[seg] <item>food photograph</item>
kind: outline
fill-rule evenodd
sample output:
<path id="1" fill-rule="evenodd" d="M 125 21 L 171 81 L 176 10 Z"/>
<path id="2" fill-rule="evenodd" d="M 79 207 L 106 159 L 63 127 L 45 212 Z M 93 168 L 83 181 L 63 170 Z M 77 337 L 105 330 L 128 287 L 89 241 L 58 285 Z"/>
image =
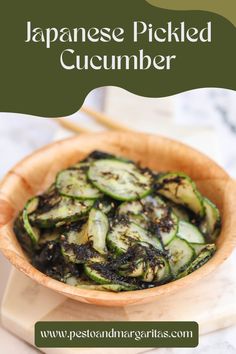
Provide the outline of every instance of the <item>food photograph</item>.
<path id="1" fill-rule="evenodd" d="M 236 244 L 236 93 L 230 90 L 213 88 L 196 89 L 164 98 L 144 98 L 117 87 L 108 86 L 95 89 L 90 92 L 80 110 L 68 117 L 46 118 L 14 113 L 0 113 L 0 270 L 1 274 L 0 295 L 1 304 L 0 345 L 2 352 L 39 353 L 39 348 L 34 347 L 34 324 L 39 321 L 192 321 L 199 323 L 200 338 L 198 348 L 127 348 L 127 353 L 144 353 L 236 354 L 235 332 L 236 328 L 236 254 L 234 249 Z M 118 353 L 124 349 L 102 348 L 40 348 L 45 353 Z"/>

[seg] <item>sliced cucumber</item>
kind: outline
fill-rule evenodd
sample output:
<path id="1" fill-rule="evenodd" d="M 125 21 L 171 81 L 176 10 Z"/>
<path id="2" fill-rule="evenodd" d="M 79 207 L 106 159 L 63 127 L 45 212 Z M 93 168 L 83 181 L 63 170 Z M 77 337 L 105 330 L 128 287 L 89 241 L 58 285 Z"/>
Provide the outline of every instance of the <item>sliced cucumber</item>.
<path id="1" fill-rule="evenodd" d="M 106 264 L 90 263 L 89 265 L 88 263 L 84 265 L 85 274 L 91 279 L 97 283 L 102 284 L 114 284 L 127 285 L 127 284 L 124 280 L 124 278 L 118 275 L 114 272 L 110 270 L 109 269 Z"/>
<path id="2" fill-rule="evenodd" d="M 168 173 L 158 177 L 157 182 L 158 186 L 157 187 L 157 192 L 167 198 L 176 203 L 184 206 L 190 209 L 196 214 L 201 217 L 203 217 L 205 213 L 205 209 L 201 195 L 197 190 L 195 183 L 191 179 L 190 177 L 182 173 Z"/>
<path id="3" fill-rule="evenodd" d="M 118 292 L 122 291 L 126 291 L 137 290 L 138 288 L 136 285 L 132 284 L 108 284 L 92 285 L 88 285 L 78 284 L 77 287 L 83 289 L 93 290 L 104 291 Z"/>
<path id="4" fill-rule="evenodd" d="M 141 278 L 144 282 L 150 282 L 163 283 L 168 280 L 169 280 L 171 276 L 171 272 L 169 263 L 164 257 L 158 256 L 155 258 L 157 259 L 147 262 L 145 271 Z"/>
<path id="5" fill-rule="evenodd" d="M 41 234 L 40 238 L 38 242 L 39 245 L 41 246 L 51 241 L 55 241 L 59 239 L 61 235 L 61 230 L 59 229 L 53 229 L 51 230 L 47 230 Z"/>
<path id="6" fill-rule="evenodd" d="M 127 269 L 123 269 L 122 266 L 120 272 L 118 273 L 124 276 L 131 277 L 140 277 L 143 275 L 145 267 L 145 261 L 144 263 L 143 259 L 139 259 L 139 260 L 132 262 L 132 267 L 129 268 L 130 264 L 127 265 L 129 266 L 125 268 Z"/>
<path id="7" fill-rule="evenodd" d="M 160 271 L 159 273 L 156 273 L 154 281 L 161 285 L 171 280 L 173 277 L 169 262 L 168 260 L 163 257 L 164 262 L 164 266 Z"/>
<path id="8" fill-rule="evenodd" d="M 54 226 L 60 226 L 67 222 L 72 222 L 78 220 L 83 216 L 90 210 L 93 205 L 94 201 L 92 200 L 86 200 L 82 201 L 67 197 L 61 196 L 57 204 L 53 205 L 49 210 L 41 213 L 39 212 L 31 215 L 31 219 L 33 222 L 43 228 Z"/>
<path id="9" fill-rule="evenodd" d="M 32 258 L 34 254 L 34 249 L 35 245 L 32 240 L 27 233 L 23 223 L 23 210 L 18 216 L 14 223 L 14 231 L 19 242 L 24 250 L 27 254 L 28 256 Z"/>
<path id="10" fill-rule="evenodd" d="M 40 230 L 36 227 L 32 226 L 30 220 L 29 216 L 37 209 L 39 203 L 39 199 L 38 197 L 34 197 L 28 201 L 23 211 L 22 217 L 23 221 L 24 228 L 26 232 L 31 239 L 32 242 L 35 246 L 38 242 L 40 237 Z"/>
<path id="11" fill-rule="evenodd" d="M 114 226 L 107 236 L 107 242 L 108 246 L 118 254 L 125 253 L 128 249 L 128 248 L 138 242 L 144 242 L 150 245 L 159 250 L 163 249 L 162 248 L 160 241 L 155 237 L 145 230 L 139 226 L 133 223 L 129 223 L 125 224 L 119 223 Z"/>
<path id="12" fill-rule="evenodd" d="M 88 234 L 88 224 L 86 223 L 85 222 L 82 226 L 74 227 L 65 232 L 66 239 L 68 243 L 73 244 L 82 245 L 80 244 L 85 244 L 89 241 Z"/>
<path id="13" fill-rule="evenodd" d="M 179 223 L 179 227 L 178 231 L 177 236 L 183 239 L 184 239 L 190 243 L 201 243 L 199 244 L 205 243 L 205 241 L 204 237 L 197 227 L 189 223 L 184 221 L 180 221 Z"/>
<path id="14" fill-rule="evenodd" d="M 106 242 L 106 238 L 109 228 L 109 224 L 107 216 L 101 211 L 97 209 L 93 208 L 92 208 L 89 214 L 88 225 L 88 237 L 89 241 L 92 241 L 93 247 L 96 251 L 102 254 L 108 253 L 107 252 Z"/>
<path id="15" fill-rule="evenodd" d="M 63 171 L 58 174 L 56 180 L 56 187 L 60 194 L 70 197 L 81 199 L 96 199 L 101 196 L 101 192 L 89 182 L 86 175 L 86 171 L 88 168 L 88 164 L 82 163 L 76 165 L 76 167 L 69 169 Z"/>
<path id="16" fill-rule="evenodd" d="M 219 234 L 221 225 L 221 220 L 220 213 L 218 209 L 209 199 L 205 198 L 204 197 L 203 202 L 205 207 L 206 213 L 205 217 L 200 225 L 200 228 L 203 234 L 206 235 L 209 241 L 214 242 Z"/>
<path id="17" fill-rule="evenodd" d="M 156 197 L 148 196 L 140 200 L 128 202 L 125 202 L 120 205 L 118 209 L 118 214 L 127 216 L 131 222 L 133 222 L 144 228 L 148 227 L 148 223 L 152 218 L 157 217 L 157 215 L 163 214 L 165 210 L 165 206 L 166 206 L 162 199 L 158 197 Z"/>
<path id="18" fill-rule="evenodd" d="M 138 288 L 136 285 L 127 283 L 119 284 L 97 284 L 94 282 L 90 280 L 91 281 L 82 280 L 75 277 L 70 277 L 66 279 L 66 284 L 73 286 L 75 286 L 78 288 L 91 290 L 106 291 L 118 292 L 122 291 L 126 291 L 135 290 Z"/>
<path id="19" fill-rule="evenodd" d="M 127 216 L 130 221 L 136 224 L 145 229 L 149 228 L 150 224 L 155 227 L 156 226 L 157 231 L 161 238 L 164 245 L 168 244 L 174 237 L 177 233 L 178 229 L 178 219 L 176 215 L 172 212 L 170 210 L 162 199 L 158 197 L 148 196 L 138 201 L 135 201 L 122 203 L 118 209 L 118 214 L 121 215 Z"/>
<path id="20" fill-rule="evenodd" d="M 176 205 L 175 203 L 171 202 L 167 204 L 171 207 L 171 208 L 176 216 L 177 216 L 179 220 L 183 221 L 190 222 L 190 217 L 189 213 L 187 209 L 180 205 Z"/>
<path id="21" fill-rule="evenodd" d="M 121 200 L 125 201 L 136 200 L 145 196 L 151 192 L 152 188 L 152 176 L 148 171 L 144 172 L 132 163 L 121 161 L 114 159 L 104 159 L 102 160 L 98 160 L 92 163 L 90 169 L 89 167 L 88 176 L 91 182 L 101 191 L 117 200 Z"/>
<path id="22" fill-rule="evenodd" d="M 179 226 L 179 221 L 177 217 L 173 212 L 169 212 L 169 214 L 168 214 L 159 220 L 157 218 L 158 226 L 158 232 L 161 238 L 163 243 L 165 246 L 169 244 L 173 238 L 177 235 Z"/>
<path id="23" fill-rule="evenodd" d="M 199 254 L 207 245 L 206 243 L 190 243 L 191 246 L 194 250 L 197 257 Z"/>
<path id="24" fill-rule="evenodd" d="M 138 225 L 143 228 L 147 228 L 148 224 L 148 219 L 147 215 L 144 214 L 143 205 L 144 199 L 141 199 L 143 200 L 137 201 L 125 202 L 120 205 L 117 211 L 118 215 L 128 217 L 129 221 L 134 223 Z"/>
<path id="25" fill-rule="evenodd" d="M 108 198 L 104 198 L 102 199 L 98 199 L 95 203 L 94 207 L 98 209 L 102 212 L 106 214 L 109 214 L 115 207 L 115 203 L 111 200 L 113 199 Z"/>
<path id="26" fill-rule="evenodd" d="M 195 256 L 195 254 L 194 249 L 190 246 L 188 242 L 178 237 L 175 237 L 166 248 L 169 250 L 170 254 L 170 258 L 169 262 L 171 270 L 174 276 L 176 276 L 181 272 L 186 269 L 187 266 L 191 263 Z"/>
<path id="27" fill-rule="evenodd" d="M 67 262 L 78 264 L 91 263 L 101 263 L 105 262 L 105 258 L 93 249 L 89 243 L 79 244 L 74 243 L 74 242 L 70 243 L 66 240 L 62 240 L 64 241 L 61 244 L 61 252 Z"/>
<path id="28" fill-rule="evenodd" d="M 197 258 L 183 271 L 178 275 L 178 278 L 181 278 L 197 270 L 211 259 L 216 250 L 216 248 L 215 244 L 209 244 L 205 246 L 199 254 Z"/>
<path id="29" fill-rule="evenodd" d="M 78 249 L 72 245 L 76 245 L 79 246 L 88 244 L 89 240 L 88 229 L 88 223 L 86 222 L 81 226 L 75 227 L 75 226 L 70 229 L 64 233 L 65 241 L 66 242 L 62 243 L 61 248 L 62 253 L 66 260 L 73 263 L 81 263 L 81 257 L 78 258 L 76 254 Z M 89 259 L 95 262 L 94 256 L 92 253 Z M 87 261 L 87 247 L 84 248 L 85 253 L 85 257 Z M 68 248 L 68 244 L 72 246 Z M 99 259 L 96 261 L 100 261 L 100 257 Z"/>

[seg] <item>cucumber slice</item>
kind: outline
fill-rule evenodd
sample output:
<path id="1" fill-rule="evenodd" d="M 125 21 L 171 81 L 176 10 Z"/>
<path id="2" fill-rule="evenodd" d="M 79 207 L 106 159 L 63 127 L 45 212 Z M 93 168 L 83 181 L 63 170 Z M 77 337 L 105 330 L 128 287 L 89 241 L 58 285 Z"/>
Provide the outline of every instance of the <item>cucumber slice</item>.
<path id="1" fill-rule="evenodd" d="M 136 200 L 143 197 L 147 195 L 151 192 L 152 188 L 152 176 L 148 171 L 144 172 L 132 163 L 121 161 L 114 159 L 102 159 L 104 160 L 99 160 L 92 163 L 89 169 L 88 174 L 89 179 L 99 190 L 117 200 L 121 200 L 126 201 Z"/>
<path id="2" fill-rule="evenodd" d="M 169 262 L 168 260 L 163 257 L 164 262 L 164 266 L 160 272 L 161 273 L 157 273 L 155 277 L 155 282 L 156 282 L 160 285 L 165 283 L 171 280 L 173 277 Z"/>
<path id="3" fill-rule="evenodd" d="M 64 257 L 66 262 L 68 262 L 78 264 L 83 264 L 87 262 L 97 263 L 101 263 L 105 261 L 105 258 L 93 249 L 89 243 L 79 244 L 73 243 L 75 242 L 69 243 L 68 240 L 63 240 L 63 242 L 61 242 L 61 252 Z"/>
<path id="4" fill-rule="evenodd" d="M 81 199 L 96 199 L 102 196 L 101 192 L 88 181 L 86 176 L 89 165 L 84 163 L 80 163 L 73 168 L 65 170 L 61 172 L 57 175 L 56 182 L 56 187 L 60 194 L 70 197 Z"/>
<path id="5" fill-rule="evenodd" d="M 206 242 L 205 241 L 204 237 L 197 227 L 189 223 L 184 221 L 180 221 L 179 223 L 179 227 L 178 231 L 177 236 L 183 239 L 184 239 L 190 243 L 197 243 L 201 244 Z"/>
<path id="6" fill-rule="evenodd" d="M 109 214 L 115 208 L 115 204 L 112 199 L 108 198 L 105 198 L 98 200 L 95 203 L 94 207 L 98 209 L 102 212 L 106 214 Z"/>
<path id="7" fill-rule="evenodd" d="M 171 208 L 176 216 L 177 216 L 180 221 L 183 221 L 190 222 L 190 216 L 188 212 L 184 207 L 180 205 L 176 205 L 175 203 L 171 202 L 168 203 L 168 204 Z"/>
<path id="8" fill-rule="evenodd" d="M 95 250 L 101 254 L 103 254 L 107 253 L 106 241 L 106 237 L 109 229 L 109 224 L 107 216 L 101 211 L 94 208 L 92 208 L 89 214 L 88 225 L 88 237 L 89 241 L 92 241 L 93 247 Z"/>
<path id="9" fill-rule="evenodd" d="M 169 263 L 164 257 L 158 256 L 155 261 L 148 262 L 146 265 L 146 268 L 144 273 L 142 277 L 140 278 L 145 282 L 151 282 L 162 283 L 162 285 L 165 281 L 170 280 L 171 274 L 170 266 Z"/>
<path id="10" fill-rule="evenodd" d="M 221 220 L 220 213 L 218 209 L 209 199 L 205 198 L 204 197 L 203 202 L 205 207 L 206 213 L 205 217 L 200 225 L 200 228 L 203 234 L 206 235 L 209 241 L 214 242 L 219 234 L 221 226 Z"/>
<path id="11" fill-rule="evenodd" d="M 116 292 L 125 291 L 136 290 L 138 287 L 136 285 L 127 283 L 128 284 L 122 283 L 124 284 L 96 284 L 95 282 L 83 280 L 79 279 L 75 277 L 70 277 L 66 279 L 66 284 L 73 286 L 75 286 L 78 288 L 91 290 L 106 291 Z"/>
<path id="12" fill-rule="evenodd" d="M 82 201 L 67 197 L 61 196 L 58 202 L 54 205 L 47 211 L 43 212 L 39 212 L 32 214 L 31 219 L 35 224 L 43 228 L 47 228 L 53 226 L 59 226 L 68 222 L 72 222 L 78 220 L 83 216 L 88 213 L 88 211 L 92 208 L 94 201 L 92 200 L 86 200 Z"/>
<path id="13" fill-rule="evenodd" d="M 91 290 L 106 291 L 116 292 L 127 291 L 136 290 L 139 288 L 135 285 L 131 284 L 109 284 L 91 285 L 86 285 L 78 284 L 76 287 L 78 288 Z"/>
<path id="14" fill-rule="evenodd" d="M 59 239 L 61 235 L 61 230 L 59 229 L 54 229 L 52 230 L 47 230 L 41 234 L 40 238 L 38 242 L 39 245 L 41 246 L 46 244 L 47 243 L 51 241 L 55 241 Z"/>
<path id="15" fill-rule="evenodd" d="M 205 246 L 199 254 L 197 258 L 183 271 L 178 275 L 178 278 L 181 278 L 190 274 L 198 269 L 206 263 L 211 259 L 216 250 L 216 248 L 215 244 L 209 244 Z"/>
<path id="16" fill-rule="evenodd" d="M 191 179 L 190 177 L 183 173 L 168 173 L 158 177 L 157 182 L 157 192 L 165 197 L 169 199 L 177 204 L 183 205 L 191 210 L 200 217 L 203 217 L 205 213 L 205 209 L 201 195 L 197 190 L 195 183 Z"/>
<path id="17" fill-rule="evenodd" d="M 207 245 L 206 243 L 190 243 L 191 246 L 194 250 L 197 257 L 199 254 Z"/>
<path id="18" fill-rule="evenodd" d="M 88 261 L 98 262 L 103 260 L 96 252 L 90 251 L 90 247 L 88 246 L 89 242 L 88 221 L 81 226 L 74 226 L 68 231 L 64 233 L 65 241 L 66 242 L 62 242 L 61 249 L 62 253 L 66 260 L 72 263 L 83 263 L 83 261 Z M 82 245 L 85 245 L 84 249 L 79 247 Z M 84 250 L 84 255 L 83 253 Z"/>
<path id="19" fill-rule="evenodd" d="M 159 282 L 163 281 L 168 277 L 169 279 L 170 271 L 168 261 L 164 258 L 161 251 L 156 249 L 148 244 L 143 242 L 139 242 L 128 248 L 127 252 L 120 256 L 116 257 L 112 263 L 110 263 L 113 269 L 118 269 L 119 274 L 123 276 L 129 277 L 138 278 L 146 282 Z"/>
<path id="20" fill-rule="evenodd" d="M 34 253 L 33 254 L 34 249 L 32 240 L 31 239 L 27 233 L 24 227 L 23 222 L 22 216 L 23 212 L 21 212 L 16 219 L 14 223 L 14 231 L 18 241 L 23 249 L 27 254 L 29 256 L 32 258 Z"/>
<path id="21" fill-rule="evenodd" d="M 32 226 L 29 217 L 29 215 L 33 213 L 37 208 L 39 203 L 39 199 L 38 197 L 34 197 L 28 201 L 23 211 L 22 217 L 23 223 L 24 228 L 26 232 L 30 238 L 34 246 L 35 245 L 38 243 L 40 236 L 40 230 L 36 227 Z"/>
<path id="22" fill-rule="evenodd" d="M 168 244 L 176 235 L 178 230 L 178 219 L 174 213 L 170 211 L 170 210 L 162 199 L 158 197 L 147 196 L 139 201 L 128 202 L 122 203 L 118 209 L 118 214 L 121 215 L 127 216 L 130 221 L 138 225 L 143 228 L 147 229 L 150 225 L 156 229 L 156 231 L 160 236 L 164 245 Z"/>
<path id="23" fill-rule="evenodd" d="M 143 207 L 144 199 L 142 199 L 139 201 L 125 202 L 120 205 L 117 211 L 118 215 L 127 217 L 129 221 L 134 223 L 138 225 L 143 228 L 147 228 L 148 226 L 148 218 L 144 213 Z"/>
<path id="24" fill-rule="evenodd" d="M 125 253 L 128 249 L 128 248 L 138 242 L 144 242 L 150 245 L 159 250 L 162 250 L 162 246 L 159 240 L 147 231 L 137 225 L 133 223 L 129 223 L 125 224 L 119 223 L 114 226 L 107 236 L 107 242 L 108 246 L 118 254 Z"/>
<path id="25" fill-rule="evenodd" d="M 169 244 L 177 234 L 178 232 L 179 225 L 179 221 L 177 217 L 173 212 L 169 212 L 169 214 L 168 214 L 159 220 L 157 219 L 158 232 L 162 240 L 163 245 L 165 246 Z"/>
<path id="26" fill-rule="evenodd" d="M 84 223 L 82 226 L 74 227 L 69 230 L 70 231 L 65 232 L 65 236 L 68 243 L 80 245 L 88 243 L 89 240 L 88 235 L 88 227 L 87 223 Z"/>
<path id="27" fill-rule="evenodd" d="M 88 264 L 88 263 L 84 265 L 84 270 L 86 275 L 91 279 L 97 283 L 102 284 L 114 284 L 127 285 L 124 278 L 118 275 L 114 272 L 110 270 L 109 269 L 106 264 L 92 263 Z"/>
<path id="28" fill-rule="evenodd" d="M 169 262 L 171 270 L 173 275 L 176 276 L 181 272 L 191 263 L 195 256 L 195 254 L 194 250 L 187 241 L 184 240 L 179 238 L 180 237 L 175 237 L 166 248 L 169 250 L 170 254 L 170 258 Z"/>
<path id="29" fill-rule="evenodd" d="M 132 262 L 132 267 L 130 267 L 130 264 L 126 265 L 126 267 L 121 267 L 121 269 L 119 272 L 119 274 L 124 275 L 122 276 L 133 277 L 140 277 L 143 275 L 145 267 L 145 263 L 143 259 L 139 259 L 139 260 Z M 125 268 L 127 269 L 122 269 Z"/>
<path id="30" fill-rule="evenodd" d="M 148 228 L 148 224 L 151 220 L 152 218 L 156 218 L 158 214 L 160 217 L 165 211 L 165 207 L 166 205 L 161 198 L 157 197 L 148 196 L 138 201 L 125 202 L 120 205 L 118 209 L 118 215 L 122 215 L 127 216 L 130 221 L 137 224 L 142 227 L 144 228 Z"/>

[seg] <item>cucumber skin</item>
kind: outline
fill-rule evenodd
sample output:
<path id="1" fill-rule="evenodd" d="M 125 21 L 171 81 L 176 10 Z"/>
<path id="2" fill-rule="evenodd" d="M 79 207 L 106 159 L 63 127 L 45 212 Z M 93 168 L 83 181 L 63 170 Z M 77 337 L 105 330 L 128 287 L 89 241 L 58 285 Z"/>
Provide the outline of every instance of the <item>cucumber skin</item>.
<path id="1" fill-rule="evenodd" d="M 106 240 L 108 248 L 112 250 L 117 256 L 124 254 L 127 250 L 123 250 L 117 246 L 116 242 L 113 242 L 113 240 L 111 240 L 109 236 L 111 235 L 111 231 L 109 232 L 108 232 Z M 155 247 L 152 243 L 150 243 L 146 240 L 140 239 L 142 240 L 136 241 L 133 242 L 144 242 L 149 244 L 153 247 L 160 250 L 164 250 L 163 249 L 162 245 L 158 238 L 153 236 L 153 240 L 154 239 L 159 242 L 158 243 L 160 247 L 160 248 Z M 141 229 L 145 231 L 140 225 L 134 223 L 130 223 Z"/>
<path id="2" fill-rule="evenodd" d="M 80 220 L 84 219 L 82 218 L 88 213 L 86 212 L 83 214 L 76 215 L 62 219 L 54 220 L 56 221 L 42 220 L 35 220 L 34 223 L 40 227 L 44 229 L 52 227 L 57 227 L 58 224 L 60 224 L 60 226 L 70 222 L 74 222 Z"/>
<path id="3" fill-rule="evenodd" d="M 157 282 L 157 286 L 158 284 L 159 286 L 171 281 L 174 279 L 173 273 L 172 273 L 170 265 L 168 260 L 166 258 L 165 260 L 165 264 L 166 262 L 168 272 L 163 279 Z"/>
<path id="4" fill-rule="evenodd" d="M 59 194 L 63 196 L 68 197 L 79 200 L 83 201 L 84 200 L 96 200 L 102 196 L 102 195 L 98 189 L 97 194 L 97 195 L 93 197 L 77 196 L 61 192 L 60 189 L 59 184 L 59 180 L 60 174 L 61 174 L 66 171 L 67 171 L 71 170 L 69 168 L 66 170 L 61 171 L 57 174 L 56 179 L 56 188 Z M 90 183 L 92 187 L 94 187 L 93 185 L 89 180 L 88 183 Z M 72 169 L 71 167 L 72 172 L 74 170 L 76 170 L 76 168 Z M 88 171 L 86 174 L 87 175 Z"/>
<path id="5" fill-rule="evenodd" d="M 206 232 L 202 231 L 205 236 L 209 242 L 215 242 L 215 241 L 219 234 L 221 230 L 221 218 L 219 210 L 215 204 L 211 202 L 208 198 L 204 197 L 203 199 L 203 203 L 212 209 L 215 219 L 215 224 L 213 229 L 211 230 L 208 229 Z M 205 206 L 206 212 L 205 218 L 203 220 L 201 225 L 200 223 L 200 227 L 201 231 L 204 226 L 204 222 L 207 223 L 207 220 L 209 216 L 207 212 L 207 206 Z"/>
<path id="6" fill-rule="evenodd" d="M 61 224 L 62 223 L 64 224 L 68 222 L 74 222 L 80 220 L 81 220 L 86 216 L 93 206 L 94 202 L 91 200 L 87 200 L 91 202 L 91 206 L 88 206 L 86 210 L 85 211 L 78 214 L 74 214 L 74 215 L 62 218 L 53 219 L 49 219 L 41 220 L 36 217 L 33 221 L 34 224 L 40 226 L 38 227 L 44 228 L 57 227 L 57 224 Z M 74 198 L 65 197 L 63 198 L 67 198 L 73 200 Z"/>
<path id="7" fill-rule="evenodd" d="M 178 237 L 188 242 L 190 245 L 191 247 L 191 243 L 198 243 L 200 244 L 205 243 L 205 239 L 203 235 L 199 229 L 200 228 L 198 228 L 194 225 L 188 222 L 182 221 L 180 221 L 179 228 L 177 234 Z M 182 225 L 186 225 L 188 226 L 195 231 L 199 238 L 201 238 L 201 242 L 196 242 L 196 240 L 194 241 L 189 241 L 189 240 L 185 238 L 183 234 L 181 236 L 181 223 Z"/>
<path id="8" fill-rule="evenodd" d="M 194 248 L 185 240 L 180 238 L 177 236 L 175 236 L 175 237 L 172 241 L 176 238 L 176 239 L 180 239 L 182 241 L 186 243 L 191 250 L 192 252 L 192 256 L 190 260 L 180 268 L 176 274 L 174 272 L 171 267 L 171 263 L 169 261 L 172 277 L 173 275 L 173 279 L 177 279 L 178 278 L 178 274 L 179 274 L 186 270 L 187 267 L 191 264 L 194 259 L 195 259 L 196 255 Z M 168 247 L 167 248 L 168 250 Z"/>
<path id="9" fill-rule="evenodd" d="M 144 192 L 144 193 L 137 196 L 131 197 L 124 197 L 118 196 L 115 194 L 109 192 L 105 189 L 100 187 L 97 183 L 91 181 L 92 184 L 102 192 L 106 195 L 118 201 L 125 202 L 129 202 L 138 200 L 143 198 L 153 193 L 153 188 L 149 188 L 151 189 Z"/>
<path id="10" fill-rule="evenodd" d="M 158 178 L 157 182 L 162 181 L 162 180 L 167 178 L 167 179 L 175 176 L 176 177 L 181 177 L 185 179 L 191 184 L 193 191 L 197 198 L 201 207 L 199 213 L 199 215 L 201 218 L 205 216 L 205 209 L 203 201 L 203 199 L 200 193 L 197 189 L 195 182 L 187 175 L 185 173 L 177 172 L 170 172 L 172 173 L 167 173 L 162 175 Z M 191 210 L 191 208 L 184 203 L 178 203 L 174 201 L 177 205 L 182 205 L 186 207 Z M 161 190 L 157 190 L 157 195 L 158 193 L 161 195 L 163 194 L 159 191 Z M 166 198 L 171 200 L 170 198 L 166 197 Z M 165 196 L 164 193 L 163 196 Z"/>
<path id="11" fill-rule="evenodd" d="M 119 284 L 115 284 L 109 283 L 111 284 L 100 284 L 94 285 L 96 284 L 86 285 L 81 285 L 79 284 L 75 286 L 78 288 L 84 289 L 88 290 L 101 291 L 108 291 L 117 293 L 123 291 L 129 291 L 138 290 L 138 287 L 134 285 L 127 284 L 127 286 Z"/>
<path id="12" fill-rule="evenodd" d="M 216 248 L 215 244 L 209 244 L 211 245 L 206 245 L 206 246 L 193 261 L 193 262 L 190 263 L 187 268 L 186 268 L 179 273 L 177 279 L 179 279 L 188 275 L 202 267 L 205 264 L 212 258 L 216 250 Z M 202 258 L 201 260 L 201 256 L 205 253 L 206 254 L 205 258 Z"/>
<path id="13" fill-rule="evenodd" d="M 30 222 L 28 211 L 29 210 L 27 210 L 31 202 L 32 202 L 38 197 L 33 197 L 27 202 L 23 210 L 22 218 L 23 220 L 23 225 L 26 232 L 30 238 L 34 246 L 36 246 L 39 240 L 39 237 L 36 236 L 34 231 L 33 230 L 32 226 Z"/>
<path id="14" fill-rule="evenodd" d="M 107 279 L 101 275 L 100 274 L 96 275 L 94 275 L 94 273 L 98 273 L 97 271 L 91 268 L 88 264 L 84 264 L 84 271 L 87 276 L 91 279 L 95 281 L 95 282 L 103 285 L 104 284 L 111 284 L 112 282 L 111 280 Z"/>
<path id="15" fill-rule="evenodd" d="M 93 207 L 90 211 L 88 221 L 88 235 L 89 239 L 93 241 L 93 247 L 98 253 L 105 254 L 107 253 L 106 242 L 107 236 L 109 229 L 109 222 L 107 217 L 105 213 L 104 213 L 98 209 L 94 208 Z M 102 235 L 103 237 L 101 238 L 101 233 L 99 234 L 100 238 L 104 243 L 102 248 L 100 248 L 101 244 L 99 245 L 98 235 L 93 231 L 94 227 L 96 232 L 96 219 L 97 221 L 96 216 L 98 213 L 101 222 L 103 222 L 103 225 L 105 229 L 105 233 Z M 92 215 L 93 217 L 95 219 L 92 219 Z"/>
<path id="16" fill-rule="evenodd" d="M 174 238 L 178 235 L 179 227 L 179 220 L 177 216 L 173 213 L 174 214 L 174 218 L 177 224 L 176 227 L 175 232 L 172 236 L 168 241 L 169 242 L 163 242 L 162 240 L 164 247 L 165 247 L 169 245 Z M 162 237 L 161 234 L 160 236 Z"/>
<path id="17" fill-rule="evenodd" d="M 88 169 L 87 176 L 90 182 L 99 190 L 106 195 L 116 200 L 124 202 L 129 202 L 138 200 L 144 198 L 149 195 L 153 192 L 153 183 L 151 183 L 150 188 L 141 194 L 135 195 L 137 196 L 127 197 L 123 197 L 109 191 L 106 188 L 102 187 L 101 186 L 98 182 L 94 181 L 92 177 L 91 176 L 91 169 L 93 166 L 93 164 L 90 165 L 92 166 Z M 106 159 L 106 161 L 110 160 L 113 162 L 119 162 L 130 163 L 127 161 L 128 162 L 125 161 L 114 158 L 115 159 Z"/>

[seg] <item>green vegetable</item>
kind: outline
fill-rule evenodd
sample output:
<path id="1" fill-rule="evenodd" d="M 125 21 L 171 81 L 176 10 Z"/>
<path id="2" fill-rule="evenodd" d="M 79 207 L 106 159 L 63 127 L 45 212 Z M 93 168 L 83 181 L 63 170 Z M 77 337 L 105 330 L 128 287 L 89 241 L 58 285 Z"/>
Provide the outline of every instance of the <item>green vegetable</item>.
<path id="1" fill-rule="evenodd" d="M 65 196 L 70 197 L 81 199 L 96 199 L 101 196 L 101 192 L 90 183 L 87 178 L 86 174 L 89 166 L 84 163 L 76 165 L 76 168 L 67 169 L 61 172 L 57 175 L 56 182 L 56 186 L 59 193 Z"/>
<path id="2" fill-rule="evenodd" d="M 216 239 L 220 232 L 221 224 L 221 220 L 220 213 L 218 209 L 209 199 L 205 198 L 203 198 L 204 208 L 205 206 L 206 213 L 205 217 L 200 225 L 200 229 L 210 242 L 214 242 Z"/>
<path id="3" fill-rule="evenodd" d="M 192 262 L 195 256 L 195 254 L 194 250 L 187 241 L 184 240 L 179 238 L 180 237 L 175 237 L 170 243 L 167 247 L 170 253 L 170 258 L 169 262 L 171 270 L 174 276 L 176 276 L 181 272 L 186 269 L 188 265 Z"/>
<path id="4" fill-rule="evenodd" d="M 48 276 L 72 286 L 82 289 L 119 292 L 146 289 L 164 284 L 187 275 L 201 267 L 213 256 L 216 249 L 214 242 L 220 231 L 221 221 L 219 210 L 213 203 L 200 194 L 191 178 L 181 172 L 158 173 L 150 170 L 141 168 L 132 161 L 99 151 L 95 151 L 82 161 L 58 173 L 54 182 L 46 192 L 29 200 L 15 221 L 14 228 L 17 238 L 35 267 Z"/>
<path id="5" fill-rule="evenodd" d="M 197 227 L 189 223 L 184 221 L 180 221 L 179 223 L 179 227 L 177 235 L 180 238 L 184 239 L 190 243 L 197 243 L 201 244 L 206 242 L 205 241 L 204 237 L 201 233 Z"/>
<path id="6" fill-rule="evenodd" d="M 114 159 L 106 159 L 104 160 L 98 160 L 92 163 L 89 169 L 88 174 L 89 180 L 102 192 L 117 200 L 126 201 L 136 200 L 141 198 L 151 193 L 152 187 L 152 175 L 148 172 L 142 172 L 135 164 Z"/>
<path id="7" fill-rule="evenodd" d="M 34 223 L 40 227 L 44 228 L 48 228 L 54 226 L 60 226 L 67 222 L 71 222 L 76 221 L 80 219 L 87 214 L 92 207 L 94 202 L 91 200 L 86 200 L 82 201 L 67 197 L 61 196 L 56 204 L 50 207 L 50 209 L 44 212 L 37 212 L 33 214 L 30 220 Z"/>
<path id="8" fill-rule="evenodd" d="M 185 174 L 177 172 L 179 173 L 168 173 L 160 176 L 157 180 L 158 185 L 157 192 L 168 199 L 177 204 L 183 205 L 191 210 L 196 214 L 202 218 L 205 214 L 205 208 L 203 202 L 202 196 L 198 191 L 195 184 L 190 177 Z"/>

